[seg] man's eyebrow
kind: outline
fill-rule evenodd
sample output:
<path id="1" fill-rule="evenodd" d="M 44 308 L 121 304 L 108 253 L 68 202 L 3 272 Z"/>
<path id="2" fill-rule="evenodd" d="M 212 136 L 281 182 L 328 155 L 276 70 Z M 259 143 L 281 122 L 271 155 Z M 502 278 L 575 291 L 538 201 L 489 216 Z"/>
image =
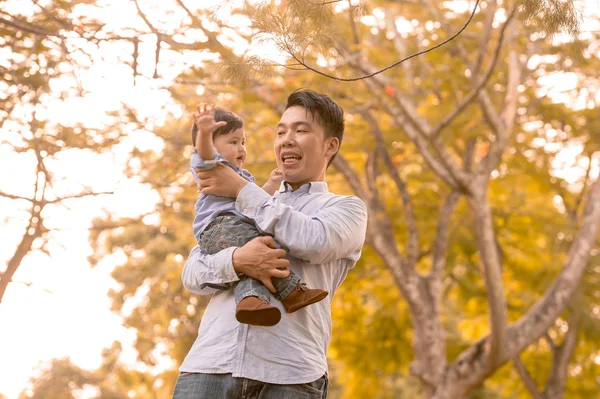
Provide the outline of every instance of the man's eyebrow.
<path id="1" fill-rule="evenodd" d="M 312 125 L 310 122 L 306 121 L 298 121 L 291 124 L 292 127 L 296 127 L 302 125 L 306 126 L 307 127 L 311 127 Z M 276 127 L 276 128 L 285 127 L 286 125 L 282 123 L 278 123 Z"/>

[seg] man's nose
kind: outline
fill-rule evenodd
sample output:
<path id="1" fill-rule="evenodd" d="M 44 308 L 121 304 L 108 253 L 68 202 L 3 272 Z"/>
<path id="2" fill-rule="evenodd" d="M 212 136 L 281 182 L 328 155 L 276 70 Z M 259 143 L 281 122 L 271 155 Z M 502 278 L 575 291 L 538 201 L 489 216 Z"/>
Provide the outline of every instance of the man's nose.
<path id="1" fill-rule="evenodd" d="M 282 143 L 283 146 L 291 146 L 295 144 L 295 134 L 293 131 L 289 131 L 291 132 L 288 132 L 284 135 Z"/>

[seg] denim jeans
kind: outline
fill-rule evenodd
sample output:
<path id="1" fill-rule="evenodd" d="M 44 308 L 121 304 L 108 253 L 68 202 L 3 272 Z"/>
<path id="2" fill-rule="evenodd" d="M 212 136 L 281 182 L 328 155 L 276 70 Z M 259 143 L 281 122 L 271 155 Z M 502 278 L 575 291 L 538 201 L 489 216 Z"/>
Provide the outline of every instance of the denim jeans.
<path id="1" fill-rule="evenodd" d="M 285 385 L 265 383 L 250 379 L 233 377 L 229 374 L 213 374 L 191 373 L 182 372 L 179 376 L 173 394 L 173 399 L 323 399 L 327 398 L 328 380 L 327 374 L 313 382 L 304 384 L 291 384 Z"/>
<path id="2" fill-rule="evenodd" d="M 201 250 L 209 254 L 213 254 L 229 247 L 241 247 L 253 239 L 261 235 L 252 222 L 232 214 L 218 215 L 209 225 L 200 237 L 199 244 Z M 270 292 L 260 281 L 241 275 L 240 280 L 234 286 L 234 291 L 236 304 L 246 297 L 255 296 L 269 303 L 270 296 Z M 280 300 L 285 299 L 296 287 L 300 280 L 300 278 L 290 270 L 290 275 L 284 279 L 272 278 L 272 282 L 277 292 L 274 296 Z"/>

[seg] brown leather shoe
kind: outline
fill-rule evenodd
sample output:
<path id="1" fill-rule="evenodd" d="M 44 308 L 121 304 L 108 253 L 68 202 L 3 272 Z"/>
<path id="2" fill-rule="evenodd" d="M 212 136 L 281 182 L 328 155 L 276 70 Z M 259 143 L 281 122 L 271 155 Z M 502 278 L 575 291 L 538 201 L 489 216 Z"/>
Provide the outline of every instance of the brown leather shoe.
<path id="1" fill-rule="evenodd" d="M 328 292 L 320 289 L 308 289 L 304 283 L 299 283 L 295 289 L 284 299 L 282 301 L 283 304 L 288 313 L 292 313 L 302 308 L 320 301 L 328 296 Z"/>
<path id="2" fill-rule="evenodd" d="M 281 320 L 281 313 L 279 309 L 270 305 L 265 301 L 256 297 L 248 297 L 241 300 L 236 307 L 236 318 L 240 323 L 259 326 L 274 326 Z"/>

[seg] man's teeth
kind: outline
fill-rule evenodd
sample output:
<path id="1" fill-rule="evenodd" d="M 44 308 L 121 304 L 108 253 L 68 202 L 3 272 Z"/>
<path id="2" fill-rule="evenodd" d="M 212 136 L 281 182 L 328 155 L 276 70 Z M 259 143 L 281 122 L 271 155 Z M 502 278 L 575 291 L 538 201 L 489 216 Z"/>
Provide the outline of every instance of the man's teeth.
<path id="1" fill-rule="evenodd" d="M 300 159 L 300 157 L 298 156 L 284 156 L 283 159 L 284 162 L 291 161 L 299 161 Z"/>

